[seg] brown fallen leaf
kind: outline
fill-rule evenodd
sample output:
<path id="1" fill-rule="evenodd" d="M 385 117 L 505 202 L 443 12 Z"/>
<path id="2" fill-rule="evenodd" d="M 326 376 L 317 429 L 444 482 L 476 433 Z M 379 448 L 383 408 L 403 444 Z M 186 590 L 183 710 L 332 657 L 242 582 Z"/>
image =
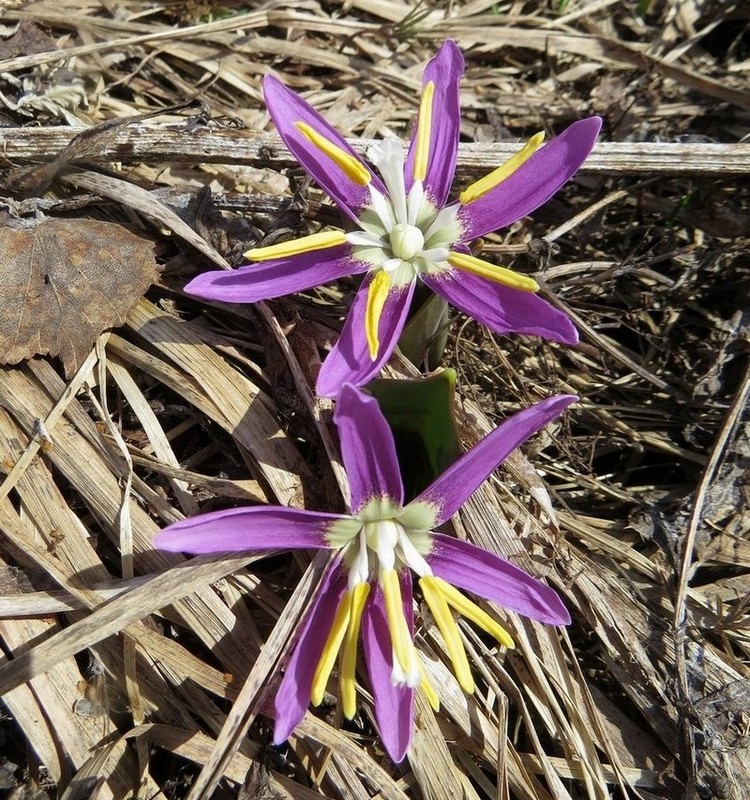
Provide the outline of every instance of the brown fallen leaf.
<path id="1" fill-rule="evenodd" d="M 34 22 L 23 18 L 18 24 L 14 32 L 8 36 L 0 39 L 0 59 L 7 59 L 22 55 L 30 55 L 56 49 L 56 42 L 46 34 L 42 28 Z"/>
<path id="2" fill-rule="evenodd" d="M 157 277 L 159 270 L 154 257 L 154 242 L 115 223 L 86 219 L 47 218 L 31 220 L 19 220 L 6 216 L 0 218 L 0 363 L 15 363 L 36 355 L 60 355 L 66 376 L 70 377 L 89 352 L 96 338 L 103 330 L 122 324 L 129 310 Z"/>

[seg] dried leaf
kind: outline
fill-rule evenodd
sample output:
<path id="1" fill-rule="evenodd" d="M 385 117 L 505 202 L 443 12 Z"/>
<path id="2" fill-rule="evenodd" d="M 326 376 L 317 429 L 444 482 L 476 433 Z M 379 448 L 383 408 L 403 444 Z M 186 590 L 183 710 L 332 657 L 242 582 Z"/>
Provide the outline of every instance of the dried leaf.
<path id="1" fill-rule="evenodd" d="M 39 25 L 26 19 L 22 19 L 13 33 L 9 36 L 0 40 L 0 58 L 4 59 L 11 58 L 21 55 L 29 55 L 56 49 L 55 41 L 47 35 Z"/>
<path id="2" fill-rule="evenodd" d="M 152 242 L 114 223 L 82 219 L 49 219 L 22 221 L 5 218 L 0 229 L 0 363 L 15 363 L 39 354 L 60 355 L 67 376 L 72 375 L 89 351 L 97 336 L 105 329 L 122 324 L 129 310 L 158 275 Z"/>

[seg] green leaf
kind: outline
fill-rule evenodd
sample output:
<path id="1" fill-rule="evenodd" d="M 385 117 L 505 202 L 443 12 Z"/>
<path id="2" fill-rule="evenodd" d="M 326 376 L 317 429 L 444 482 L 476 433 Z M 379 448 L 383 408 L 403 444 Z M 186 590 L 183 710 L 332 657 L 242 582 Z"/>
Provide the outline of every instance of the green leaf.
<path id="1" fill-rule="evenodd" d="M 411 499 L 432 483 L 462 452 L 455 419 L 454 404 L 456 374 L 453 369 L 444 369 L 431 376 L 415 379 L 379 379 L 368 384 L 367 389 L 376 399 L 394 435 L 397 453 L 403 477 L 406 500 Z"/>

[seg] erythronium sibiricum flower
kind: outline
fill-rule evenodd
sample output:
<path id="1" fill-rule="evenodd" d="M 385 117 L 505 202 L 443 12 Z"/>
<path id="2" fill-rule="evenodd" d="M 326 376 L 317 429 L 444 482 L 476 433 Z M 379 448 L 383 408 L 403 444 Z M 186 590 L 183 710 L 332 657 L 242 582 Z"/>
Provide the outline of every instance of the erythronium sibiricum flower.
<path id="1" fill-rule="evenodd" d="M 344 465 L 350 482 L 350 513 L 345 515 L 267 506 L 221 510 L 176 523 L 158 534 L 154 544 L 161 549 L 196 553 L 249 551 L 276 548 L 327 548 L 336 552 L 310 605 L 275 700 L 275 743 L 284 742 L 301 720 L 310 702 L 320 705 L 337 656 L 342 712 L 347 719 L 356 714 L 355 673 L 360 635 L 374 701 L 375 715 L 382 740 L 394 762 L 404 758 L 413 732 L 413 691 L 420 685 L 435 708 L 439 702 L 423 671 L 413 641 L 412 573 L 416 575 L 424 598 L 441 633 L 459 684 L 469 694 L 475 689 L 472 674 L 453 613 L 461 614 L 509 648 L 514 640 L 497 621 L 459 590 L 467 590 L 533 619 L 555 625 L 569 624 L 570 616 L 555 591 L 496 554 L 433 530 L 447 520 L 511 452 L 578 398 L 570 395 L 557 395 L 515 414 L 464 454 L 417 497 L 404 505 L 403 486 L 392 433 L 374 398 L 347 384 L 341 391 L 335 412 Z"/>
<path id="2" fill-rule="evenodd" d="M 318 374 L 317 393 L 334 398 L 345 381 L 360 386 L 374 377 L 391 354 L 403 329 L 417 278 L 461 310 L 499 333 L 513 332 L 538 335 L 565 344 L 577 343 L 577 333 L 568 317 L 535 294 L 539 287 L 534 279 L 472 256 L 468 246 L 473 240 L 525 216 L 547 201 L 576 171 L 592 149 L 602 121 L 597 116 L 578 121 L 545 146 L 539 133 L 505 163 L 463 191 L 455 202 L 446 203 L 454 175 L 460 129 L 459 84 L 465 62 L 455 42 L 447 40 L 426 67 L 416 127 L 407 154 L 400 140 L 390 137 L 373 145 L 367 155 L 377 174 L 311 106 L 269 74 L 264 81 L 264 95 L 271 116 L 285 145 L 351 221 L 352 231 L 328 230 L 273 246 L 251 249 L 245 256 L 258 263 L 230 272 L 214 271 L 201 274 L 185 287 L 188 293 L 207 299 L 244 303 L 265 300 L 304 290 L 349 274 L 366 273 L 339 338 Z"/>

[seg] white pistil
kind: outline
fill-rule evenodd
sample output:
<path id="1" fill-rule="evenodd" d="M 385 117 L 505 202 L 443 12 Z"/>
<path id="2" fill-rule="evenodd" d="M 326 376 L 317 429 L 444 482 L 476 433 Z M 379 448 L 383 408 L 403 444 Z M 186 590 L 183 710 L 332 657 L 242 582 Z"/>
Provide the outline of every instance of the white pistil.
<path id="1" fill-rule="evenodd" d="M 395 547 L 399 537 L 400 526 L 391 518 L 370 523 L 366 526 L 367 532 L 368 544 L 376 551 L 380 570 L 395 569 Z"/>
<path id="2" fill-rule="evenodd" d="M 388 191 L 397 222 L 407 223 L 407 217 L 406 196 L 403 171 L 404 167 L 404 153 L 401 141 L 393 137 L 389 137 L 372 145 L 368 152 L 368 156 L 371 161 L 378 169 Z"/>
<path id="3" fill-rule="evenodd" d="M 400 223 L 395 225 L 390 234 L 390 241 L 391 247 L 394 257 L 409 261 L 422 251 L 424 244 L 424 238 L 421 231 L 418 227 L 407 224 Z"/>

